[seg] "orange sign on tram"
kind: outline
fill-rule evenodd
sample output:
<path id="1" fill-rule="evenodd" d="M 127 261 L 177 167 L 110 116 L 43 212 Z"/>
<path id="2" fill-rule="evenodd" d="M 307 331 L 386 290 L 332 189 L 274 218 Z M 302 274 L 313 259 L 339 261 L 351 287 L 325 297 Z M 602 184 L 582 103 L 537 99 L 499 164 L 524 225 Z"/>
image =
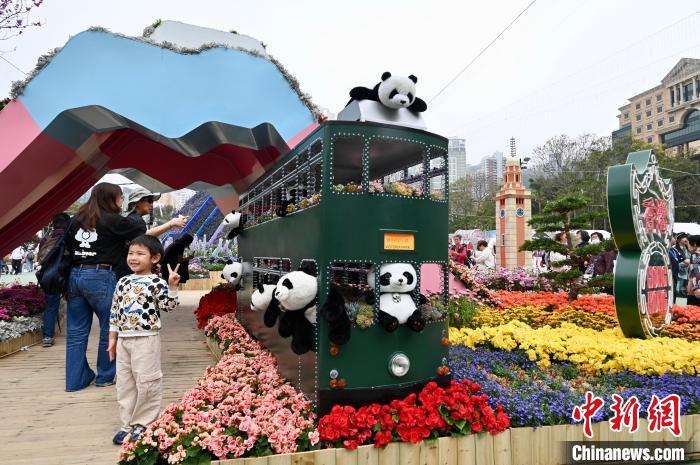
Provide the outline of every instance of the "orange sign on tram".
<path id="1" fill-rule="evenodd" d="M 384 250 L 415 251 L 415 238 L 414 234 L 390 233 L 384 233 Z"/>

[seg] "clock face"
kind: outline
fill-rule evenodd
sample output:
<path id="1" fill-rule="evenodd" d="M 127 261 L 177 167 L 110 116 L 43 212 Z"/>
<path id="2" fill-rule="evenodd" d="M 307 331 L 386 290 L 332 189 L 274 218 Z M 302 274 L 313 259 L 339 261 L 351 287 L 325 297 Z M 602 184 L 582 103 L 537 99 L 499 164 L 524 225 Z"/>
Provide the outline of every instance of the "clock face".
<path id="1" fill-rule="evenodd" d="M 499 215 L 502 219 L 503 218 L 506 216 L 506 211 L 503 209 L 501 209 L 499 213 Z"/>
<path id="2" fill-rule="evenodd" d="M 523 217 L 525 213 L 524 209 L 522 208 L 517 208 L 516 213 L 517 216 L 519 217 Z"/>

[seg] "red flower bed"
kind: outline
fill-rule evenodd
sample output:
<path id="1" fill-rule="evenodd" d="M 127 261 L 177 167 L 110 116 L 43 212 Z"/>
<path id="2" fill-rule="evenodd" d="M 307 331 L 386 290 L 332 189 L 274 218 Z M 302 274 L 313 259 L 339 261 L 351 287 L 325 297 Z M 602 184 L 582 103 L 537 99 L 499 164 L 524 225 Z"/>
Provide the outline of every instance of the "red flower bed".
<path id="1" fill-rule="evenodd" d="M 497 295 L 500 302 L 500 308 L 522 307 L 527 306 L 547 308 L 556 311 L 563 311 L 572 308 L 593 313 L 600 313 L 612 316 L 616 316 L 613 297 L 608 295 L 580 295 L 575 301 L 569 301 L 566 293 L 555 293 L 542 291 L 538 292 L 499 291 Z"/>
<path id="2" fill-rule="evenodd" d="M 673 319 L 679 323 L 696 323 L 700 322 L 700 307 L 691 305 L 685 306 L 674 305 L 672 309 L 673 315 Z"/>
<path id="3" fill-rule="evenodd" d="M 480 385 L 464 380 L 460 383 L 454 382 L 446 389 L 441 388 L 434 382 L 429 383 L 418 395 L 412 394 L 402 400 L 394 400 L 388 405 L 373 404 L 356 409 L 350 406 L 334 406 L 329 414 L 320 419 L 318 429 L 321 441 L 330 443 L 334 446 L 354 449 L 363 444 L 373 442 L 375 447 L 380 448 L 393 441 L 417 443 L 425 439 L 448 435 L 477 433 L 485 430 L 493 434 L 503 431 L 510 426 L 510 419 L 499 404 L 496 411 L 487 405 L 488 396 L 484 394 L 477 394 L 481 389 Z"/>
<path id="4" fill-rule="evenodd" d="M 215 316 L 236 312 L 237 308 L 237 294 L 233 286 L 227 286 L 221 285 L 216 287 L 210 292 L 206 294 L 201 298 L 197 308 L 194 313 L 197 319 L 199 329 L 203 329 L 209 319 Z"/>

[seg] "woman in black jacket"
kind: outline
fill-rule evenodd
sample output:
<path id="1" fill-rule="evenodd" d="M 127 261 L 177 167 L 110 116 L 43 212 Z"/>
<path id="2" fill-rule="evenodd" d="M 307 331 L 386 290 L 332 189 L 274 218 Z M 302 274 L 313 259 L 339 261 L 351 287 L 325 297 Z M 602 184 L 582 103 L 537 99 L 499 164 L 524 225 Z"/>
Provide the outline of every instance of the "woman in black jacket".
<path id="1" fill-rule="evenodd" d="M 114 361 L 110 361 L 107 350 L 109 333 L 109 320 L 112 298 L 116 285 L 114 269 L 122 260 L 124 244 L 145 232 L 145 226 L 136 225 L 120 215 L 123 199 L 120 187 L 109 183 L 100 183 L 93 188 L 88 202 L 81 206 L 66 234 L 66 244 L 71 256 L 71 268 L 68 293 L 66 364 L 66 391 L 75 391 L 83 389 L 96 380 L 96 386 L 106 386 L 114 384 L 116 370 Z M 90 368 L 86 356 L 87 344 L 94 313 L 98 317 L 100 326 L 100 334 L 97 357 L 97 374 Z"/>

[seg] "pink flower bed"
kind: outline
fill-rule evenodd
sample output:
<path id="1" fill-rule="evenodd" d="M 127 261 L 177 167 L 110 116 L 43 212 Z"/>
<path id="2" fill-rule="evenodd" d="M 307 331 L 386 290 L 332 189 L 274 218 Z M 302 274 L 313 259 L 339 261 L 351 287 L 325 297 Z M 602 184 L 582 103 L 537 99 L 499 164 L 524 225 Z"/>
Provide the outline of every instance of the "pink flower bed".
<path id="1" fill-rule="evenodd" d="M 232 314 L 212 317 L 205 328 L 206 335 L 216 335 L 225 354 L 216 366 L 209 367 L 196 386 L 186 393 L 180 403 L 169 405 L 137 442 L 123 444 L 119 464 L 153 464 L 160 458 L 172 465 L 196 459 L 206 460 L 269 455 L 276 453 L 292 453 L 313 448 L 319 442 L 312 405 L 278 374 L 276 358 L 250 337 Z"/>

